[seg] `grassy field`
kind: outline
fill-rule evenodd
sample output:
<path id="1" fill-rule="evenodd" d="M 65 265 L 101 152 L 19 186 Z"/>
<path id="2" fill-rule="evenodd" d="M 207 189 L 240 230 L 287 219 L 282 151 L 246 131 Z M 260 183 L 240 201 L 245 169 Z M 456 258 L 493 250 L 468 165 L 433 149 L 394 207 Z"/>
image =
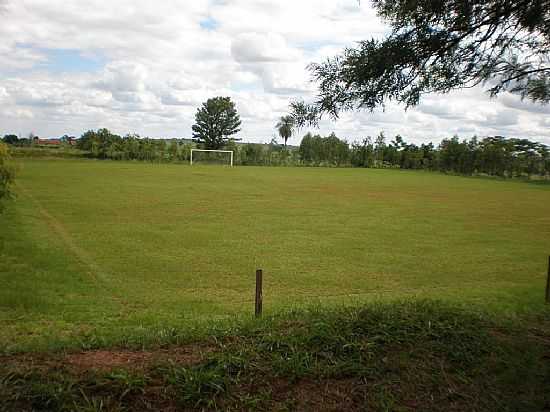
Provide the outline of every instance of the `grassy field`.
<path id="1" fill-rule="evenodd" d="M 239 167 L 235 168 L 79 160 L 20 160 L 17 187 L 18 198 L 0 218 L 0 351 L 8 351 L 113 342 L 125 336 L 146 336 L 152 329 L 162 334 L 173 328 L 248 314 L 253 312 L 254 269 L 264 268 L 264 308 L 268 313 L 292 306 L 352 304 L 409 297 L 429 297 L 485 310 L 500 315 L 543 311 L 543 296 L 550 241 L 550 185 L 391 170 Z"/>

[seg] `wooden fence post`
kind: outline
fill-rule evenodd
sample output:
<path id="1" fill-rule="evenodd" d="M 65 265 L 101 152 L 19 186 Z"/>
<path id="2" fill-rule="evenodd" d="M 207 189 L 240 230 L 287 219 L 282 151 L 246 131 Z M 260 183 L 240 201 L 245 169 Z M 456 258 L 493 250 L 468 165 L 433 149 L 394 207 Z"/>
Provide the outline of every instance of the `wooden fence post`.
<path id="1" fill-rule="evenodd" d="M 255 315 L 256 317 L 260 317 L 262 313 L 262 297 L 263 299 L 262 292 L 262 269 L 257 269 L 256 272 L 256 282 L 255 303 Z"/>
<path id="2" fill-rule="evenodd" d="M 550 304 L 550 257 L 549 255 L 548 264 L 548 270 L 546 288 L 546 292 L 545 299 L 547 304 Z"/>

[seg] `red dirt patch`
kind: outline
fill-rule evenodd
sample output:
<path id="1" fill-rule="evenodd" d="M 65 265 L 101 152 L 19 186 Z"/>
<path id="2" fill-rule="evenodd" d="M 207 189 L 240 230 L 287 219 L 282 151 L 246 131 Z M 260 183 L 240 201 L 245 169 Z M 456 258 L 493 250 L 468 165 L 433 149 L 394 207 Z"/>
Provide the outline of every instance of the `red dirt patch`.
<path id="1" fill-rule="evenodd" d="M 116 368 L 133 369 L 144 369 L 152 364 L 165 361 L 172 361 L 179 364 L 194 364 L 198 363 L 204 359 L 205 354 L 212 352 L 213 348 L 207 347 L 188 346 L 169 349 L 153 351 L 112 351 L 108 350 L 94 351 L 70 354 L 65 357 L 65 361 L 71 366 L 79 370 L 91 369 L 100 370 L 107 370 Z"/>
<path id="2" fill-rule="evenodd" d="M 150 351 L 110 350 L 100 350 L 47 356 L 42 354 L 31 355 L 29 354 L 6 357 L 0 357 L 0 361 L 6 365 L 19 368 L 29 367 L 43 369 L 48 369 L 56 367 L 64 367 L 77 372 L 83 372 L 90 370 L 106 371 L 119 368 L 128 369 L 146 369 L 156 363 L 171 361 L 180 364 L 192 365 L 201 362 L 207 354 L 213 352 L 214 348 L 206 346 L 193 346 L 188 346 Z"/>
<path id="3" fill-rule="evenodd" d="M 127 352 L 105 351 L 92 351 L 67 355 L 64 360 L 70 367 L 74 367 L 78 369 L 109 369 L 121 367 L 131 369 L 143 368 L 148 363 L 151 361 L 152 356 L 152 352 Z"/>
<path id="4" fill-rule="evenodd" d="M 364 385 L 356 379 L 329 379 L 317 381 L 308 379 L 302 379 L 296 382 L 292 382 L 285 379 L 276 378 L 266 382 L 268 391 L 271 395 L 271 399 L 268 403 L 268 409 L 273 410 L 287 410 L 335 412 L 338 411 L 355 411 L 364 410 Z M 262 385 L 252 384 L 240 389 L 247 393 L 256 393 L 260 391 Z"/>
<path id="5" fill-rule="evenodd" d="M 358 388 L 360 388 L 359 382 L 352 380 L 327 380 L 320 382 L 304 381 L 299 383 L 296 387 L 294 397 L 297 401 L 297 409 L 304 411 L 328 411 L 333 412 L 345 410 L 347 411 L 362 410 L 363 406 L 362 403 L 356 402 L 357 395 L 354 391 L 358 392 Z"/>

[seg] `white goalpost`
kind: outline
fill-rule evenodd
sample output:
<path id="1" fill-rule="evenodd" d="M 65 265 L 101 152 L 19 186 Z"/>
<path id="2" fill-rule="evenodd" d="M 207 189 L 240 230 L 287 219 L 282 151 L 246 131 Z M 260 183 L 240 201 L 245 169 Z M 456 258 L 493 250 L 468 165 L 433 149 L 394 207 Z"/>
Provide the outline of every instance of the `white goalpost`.
<path id="1" fill-rule="evenodd" d="M 208 152 L 225 153 L 229 153 L 230 155 L 230 166 L 233 167 L 233 151 L 227 150 L 217 150 L 197 149 L 191 149 L 190 156 L 190 165 L 193 165 L 193 153 L 196 152 Z"/>

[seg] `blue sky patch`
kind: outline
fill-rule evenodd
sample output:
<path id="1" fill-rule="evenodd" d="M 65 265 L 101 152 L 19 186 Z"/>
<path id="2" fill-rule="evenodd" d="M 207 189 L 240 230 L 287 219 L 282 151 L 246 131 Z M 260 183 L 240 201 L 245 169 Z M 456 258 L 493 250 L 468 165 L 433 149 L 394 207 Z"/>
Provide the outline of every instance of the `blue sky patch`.
<path id="1" fill-rule="evenodd" d="M 95 72 L 102 68 L 105 64 L 105 59 L 99 56 L 84 56 L 79 51 L 71 49 L 38 49 L 46 55 L 48 60 L 39 66 L 51 72 Z"/>
<path id="2" fill-rule="evenodd" d="M 207 17 L 207 18 L 200 21 L 200 27 L 204 29 L 210 31 L 216 30 L 216 29 L 219 25 L 219 24 L 215 19 L 211 17 Z"/>
<path id="3" fill-rule="evenodd" d="M 99 55 L 84 55 L 79 51 L 75 49 L 58 49 L 34 47 L 28 44 L 21 43 L 16 45 L 18 49 L 26 49 L 31 50 L 39 54 L 44 56 L 46 60 L 38 62 L 35 66 L 27 70 L 22 70 L 25 72 L 36 70 L 44 70 L 55 73 L 66 73 L 95 72 L 103 68 L 106 63 L 106 59 Z"/>

